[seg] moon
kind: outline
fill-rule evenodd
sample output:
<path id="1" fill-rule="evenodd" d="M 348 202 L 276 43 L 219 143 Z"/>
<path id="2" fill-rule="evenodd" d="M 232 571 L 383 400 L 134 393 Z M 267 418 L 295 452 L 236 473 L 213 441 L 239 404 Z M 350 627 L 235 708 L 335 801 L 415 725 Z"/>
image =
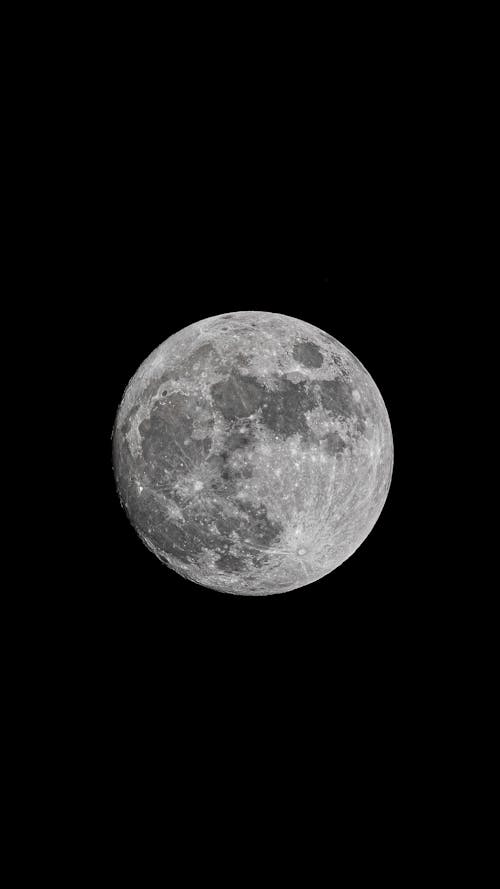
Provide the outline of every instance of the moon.
<path id="1" fill-rule="evenodd" d="M 147 547 L 164 563 L 187 579 L 214 590 L 240 595 L 270 595 L 304 587 L 334 570 L 354 553 L 373 528 L 385 503 L 393 471 L 393 441 L 388 413 L 375 382 L 357 358 L 334 337 L 307 322 L 281 314 L 247 311 L 208 317 L 171 336 L 145 360 L 127 386 L 116 417 L 113 435 L 113 465 L 119 497 L 135 530 Z"/>

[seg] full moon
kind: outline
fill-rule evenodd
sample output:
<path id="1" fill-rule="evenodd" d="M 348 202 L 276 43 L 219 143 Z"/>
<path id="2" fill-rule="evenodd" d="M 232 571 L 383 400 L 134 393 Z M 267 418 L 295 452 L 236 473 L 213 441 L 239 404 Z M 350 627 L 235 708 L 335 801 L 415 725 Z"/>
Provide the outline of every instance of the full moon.
<path id="1" fill-rule="evenodd" d="M 341 343 L 312 324 L 280 314 L 247 311 L 215 316 L 200 321 L 167 338 L 141 365 L 127 387 L 118 411 L 113 434 L 113 464 L 119 497 L 138 536 L 164 564 L 195 583 L 226 593 L 257 596 L 281 593 L 310 584 L 337 568 L 357 550 L 379 517 L 389 490 L 393 463 L 393 445 L 389 417 L 378 388 L 359 360 Z"/>

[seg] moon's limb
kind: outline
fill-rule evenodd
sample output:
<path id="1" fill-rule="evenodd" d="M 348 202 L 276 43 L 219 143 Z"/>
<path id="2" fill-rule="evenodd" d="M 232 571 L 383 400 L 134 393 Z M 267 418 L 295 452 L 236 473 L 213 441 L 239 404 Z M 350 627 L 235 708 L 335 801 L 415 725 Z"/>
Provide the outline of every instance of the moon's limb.
<path id="1" fill-rule="evenodd" d="M 264 595 L 305 586 L 335 569 L 353 553 L 370 532 L 383 507 L 390 484 L 393 461 L 392 433 L 387 411 L 374 381 L 354 355 L 334 338 L 306 322 L 270 312 L 239 312 L 207 318 L 173 335 L 150 355 L 129 383 L 117 415 L 114 433 L 114 461 L 118 492 L 132 522 L 144 542 L 162 561 L 197 583 L 227 592 L 249 595 Z"/>

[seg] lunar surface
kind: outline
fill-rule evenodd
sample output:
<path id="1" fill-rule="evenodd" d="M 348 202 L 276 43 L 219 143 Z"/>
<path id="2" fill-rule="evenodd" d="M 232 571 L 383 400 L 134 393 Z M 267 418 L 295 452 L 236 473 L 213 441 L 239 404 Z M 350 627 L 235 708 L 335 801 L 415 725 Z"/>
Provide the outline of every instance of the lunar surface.
<path id="1" fill-rule="evenodd" d="M 120 499 L 139 537 L 160 560 L 186 578 L 212 589 L 240 595 L 270 595 L 306 586 L 335 569 L 354 553 L 372 529 L 384 505 L 391 479 L 393 460 L 391 427 L 384 402 L 372 378 L 352 353 L 332 336 L 301 320 L 268 312 L 238 312 L 198 321 L 170 337 L 146 359 L 128 385 L 118 411 L 113 436 L 114 471 Z"/>

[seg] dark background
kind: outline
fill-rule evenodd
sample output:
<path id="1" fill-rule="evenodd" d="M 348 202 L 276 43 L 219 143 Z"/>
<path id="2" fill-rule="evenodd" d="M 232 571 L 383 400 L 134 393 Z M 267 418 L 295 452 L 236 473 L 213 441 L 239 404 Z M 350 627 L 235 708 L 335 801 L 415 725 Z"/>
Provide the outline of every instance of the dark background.
<path id="1" fill-rule="evenodd" d="M 122 91 L 113 103 L 105 92 L 92 111 L 93 128 L 79 127 L 77 191 L 68 192 L 68 201 L 82 209 L 68 289 L 77 296 L 68 303 L 68 322 L 77 332 L 90 423 L 84 461 L 89 470 L 88 490 L 82 492 L 81 584 L 71 602 L 72 620 L 89 629 L 89 656 L 102 666 L 110 689 L 115 680 L 121 692 L 140 675 L 147 685 L 162 676 L 171 695 L 181 694 L 188 676 L 197 695 L 207 682 L 227 691 L 254 687 L 271 700 L 307 683 L 308 694 L 338 680 L 346 689 L 359 671 L 365 694 L 374 675 L 397 678 L 397 667 L 417 643 L 419 625 L 429 621 L 429 600 L 417 580 L 422 550 L 420 455 L 423 446 L 420 415 L 422 350 L 441 281 L 431 271 L 439 243 L 434 222 L 440 211 L 435 198 L 431 220 L 425 148 L 404 103 L 382 107 L 365 83 L 355 102 L 338 101 L 328 114 L 302 96 L 298 107 L 291 101 L 250 108 L 244 96 L 212 105 L 199 87 L 193 103 L 159 108 L 144 94 Z M 362 546 L 338 570 L 309 586 L 284 594 L 261 598 L 231 596 L 192 584 L 161 564 L 139 540 L 120 506 L 111 469 L 111 436 L 115 415 L 125 388 L 141 362 L 172 333 L 206 316 L 250 308 L 278 312 L 302 318 L 333 335 L 352 351 L 372 375 L 384 398 L 393 428 L 395 455 L 393 480 L 383 514 Z"/>
<path id="2" fill-rule="evenodd" d="M 142 39 L 134 15 L 129 38 L 121 39 L 122 15 L 107 29 L 93 16 L 78 55 L 79 21 L 74 35 L 53 22 L 58 54 L 36 35 L 44 56 L 17 114 L 31 123 L 29 137 L 18 137 L 30 200 L 18 208 L 41 247 L 22 258 L 37 276 L 32 299 L 55 332 L 53 384 L 58 390 L 39 426 L 57 457 L 56 469 L 40 472 L 38 451 L 30 459 L 30 529 L 45 525 L 50 540 L 39 559 L 33 557 L 23 525 L 21 567 L 31 562 L 37 573 L 29 594 L 21 594 L 21 661 L 29 621 L 36 641 L 28 687 L 39 708 L 27 733 L 26 771 L 37 748 L 48 789 L 41 795 L 41 823 L 55 792 L 49 754 L 60 770 L 68 802 L 60 805 L 63 819 L 87 795 L 90 812 L 83 841 L 101 817 L 104 847 L 120 810 L 133 829 L 152 812 L 158 834 L 166 813 L 191 836 L 193 820 L 218 827 L 226 859 L 228 829 L 253 797 L 258 813 L 245 837 L 244 867 L 266 830 L 275 841 L 277 801 L 289 808 L 302 834 L 314 813 L 323 820 L 315 838 L 336 855 L 338 831 L 331 813 L 358 839 L 360 820 L 372 837 L 381 823 L 386 860 L 408 832 L 406 812 L 425 808 L 409 863 L 419 860 L 429 818 L 436 811 L 436 845 L 449 818 L 435 801 L 448 767 L 452 801 L 462 792 L 462 763 L 449 767 L 456 739 L 439 733 L 454 693 L 461 706 L 464 687 L 448 642 L 466 651 L 469 638 L 452 627 L 457 598 L 447 579 L 440 535 L 430 536 L 429 522 L 447 524 L 438 470 L 450 455 L 448 390 L 454 384 L 440 344 L 437 356 L 429 351 L 437 319 L 460 311 L 449 285 L 450 266 L 460 275 L 464 256 L 448 246 L 450 217 L 461 218 L 463 169 L 456 152 L 470 126 L 463 118 L 464 99 L 478 103 L 467 69 L 461 83 L 443 48 L 468 57 L 466 41 L 454 38 L 450 16 L 440 34 L 431 15 L 421 41 L 413 23 L 395 33 L 392 11 L 381 23 L 384 41 L 358 9 L 353 30 L 320 25 L 304 40 L 302 20 L 295 40 L 257 20 L 257 37 L 245 52 L 238 28 L 228 35 L 226 14 L 220 16 L 221 52 L 199 20 L 181 34 L 148 23 Z M 374 529 L 353 556 L 328 577 L 295 591 L 263 598 L 229 596 L 194 585 L 163 566 L 139 541 L 118 502 L 111 466 L 111 431 L 123 390 L 141 362 L 169 335 L 202 317 L 240 309 L 259 309 L 295 315 L 334 335 L 358 357 L 379 386 L 391 419 L 395 448 L 394 475 L 386 504 Z M 217 821 L 223 776 L 232 787 Z M 353 858 L 374 861 L 362 838 Z M 21 712 L 29 711 L 29 694 L 18 696 Z M 301 790 L 319 798 L 298 806 Z M 179 801 L 170 799 L 176 779 L 182 787 Z M 23 297 L 19 301 L 31 326 L 34 321 Z M 47 401 L 46 375 L 37 385 Z M 261 759 L 270 767 L 263 787 Z M 394 817 L 380 822 L 385 805 Z M 192 843 L 188 860 L 201 857 Z"/>
<path id="3" fill-rule="evenodd" d="M 101 314 L 109 346 L 101 390 L 101 426 L 103 532 L 97 561 L 102 572 L 104 558 L 106 582 L 105 596 L 98 592 L 102 611 L 115 627 L 119 641 L 123 634 L 150 655 L 178 648 L 180 638 L 215 660 L 229 647 L 237 661 L 246 649 L 245 669 L 254 669 L 264 658 L 279 659 L 288 647 L 313 657 L 331 658 L 350 641 L 356 651 L 363 636 L 371 649 L 376 634 L 381 639 L 398 621 L 407 622 L 412 608 L 405 557 L 407 549 L 405 476 L 409 475 L 405 392 L 411 359 L 407 352 L 406 330 L 412 319 L 408 303 L 400 293 L 401 267 L 387 251 L 374 227 L 369 236 L 356 229 L 348 237 L 334 232 L 323 215 L 318 226 L 288 241 L 281 232 L 268 233 L 262 220 L 254 218 L 255 230 L 242 248 L 227 231 L 218 238 L 207 230 L 207 242 L 189 239 L 182 249 L 153 257 L 147 237 L 115 246 L 120 253 L 113 303 Z M 143 359 L 168 336 L 187 325 L 212 314 L 251 309 L 279 312 L 302 318 L 337 337 L 361 360 L 380 388 L 392 422 L 395 447 L 395 468 L 388 500 L 373 531 L 355 554 L 333 573 L 307 587 L 280 595 L 262 598 L 230 596 L 190 583 L 160 563 L 137 537 L 118 501 L 111 466 L 111 434 L 115 413 L 127 383 Z M 271 241 L 258 241 L 264 229 Z"/>
<path id="4" fill-rule="evenodd" d="M 449 751 L 437 735 L 449 705 L 456 660 L 449 657 L 449 640 L 467 645 L 453 627 L 457 596 L 447 581 L 440 534 L 432 537 L 428 525 L 446 523 L 439 473 L 449 454 L 447 387 L 451 385 L 442 354 L 430 354 L 435 326 L 450 306 L 445 215 L 460 204 L 448 147 L 439 135 L 449 109 L 449 91 L 431 86 L 434 104 L 422 90 L 422 59 L 401 79 L 399 63 L 361 71 L 355 57 L 343 66 L 329 48 L 326 67 L 305 87 L 301 67 L 281 68 L 278 77 L 254 87 L 254 58 L 234 85 L 228 68 L 216 83 L 189 63 L 172 75 L 111 63 L 106 77 L 86 58 L 79 85 L 70 82 L 67 102 L 55 108 L 62 134 L 55 141 L 44 110 L 32 144 L 46 140 L 61 187 L 57 203 L 41 156 L 37 179 L 44 184 L 33 226 L 45 231 L 49 208 L 58 215 L 58 225 L 36 270 L 45 292 L 36 294 L 45 314 L 53 308 L 57 383 L 63 395 L 43 429 L 59 456 L 55 474 L 41 480 L 52 497 L 54 518 L 46 522 L 50 539 L 36 581 L 48 563 L 48 583 L 35 585 L 36 607 L 22 599 L 40 642 L 40 672 L 29 682 L 40 687 L 41 713 L 34 737 L 51 725 L 50 698 L 63 728 L 51 746 L 93 796 L 92 824 L 104 793 L 127 814 L 135 792 L 151 787 L 157 809 L 169 809 L 171 784 L 180 781 L 183 799 L 177 810 L 189 826 L 203 806 L 184 787 L 208 784 L 203 821 L 213 823 L 221 775 L 229 775 L 232 793 L 225 802 L 222 837 L 240 803 L 257 796 L 256 835 L 267 817 L 274 835 L 277 820 L 268 804 L 269 788 L 287 805 L 300 790 L 329 788 L 316 806 L 332 839 L 328 809 L 366 814 L 370 825 L 377 825 L 391 779 L 394 821 L 409 803 L 405 782 L 427 788 L 429 759 L 446 762 Z M 372 532 L 353 555 L 330 575 L 296 591 L 262 598 L 227 595 L 190 583 L 160 563 L 139 540 L 118 501 L 112 470 L 111 434 L 120 399 L 137 366 L 164 340 L 187 325 L 211 315 L 253 308 L 299 317 L 333 335 L 356 355 L 379 386 L 392 424 L 395 452 L 394 472 L 386 504 Z M 266 788 L 259 783 L 261 758 L 272 774 Z M 347 804 L 337 802 L 338 784 L 347 786 Z M 298 812 L 298 824 L 309 820 L 310 806 Z M 317 102 L 315 81 L 327 87 Z M 164 51 L 151 60 L 163 69 Z M 135 808 L 131 824 L 146 807 Z M 394 844 L 391 826 L 384 841 Z"/>
<path id="5" fill-rule="evenodd" d="M 270 227 L 264 210 L 253 212 L 240 239 L 227 226 L 184 234 L 171 245 L 158 237 L 154 251 L 143 218 L 119 229 L 121 236 L 113 240 L 113 285 L 98 310 L 103 352 L 98 359 L 102 367 L 93 447 L 99 450 L 98 484 L 91 499 L 86 571 L 89 581 L 77 596 L 77 620 L 90 628 L 88 657 L 105 720 L 132 705 L 136 718 L 164 727 L 172 707 L 189 719 L 193 707 L 204 738 L 222 724 L 235 727 L 229 745 L 266 745 L 261 732 L 285 719 L 297 734 L 307 732 L 308 718 L 315 721 L 318 744 L 337 713 L 356 722 L 359 711 L 375 728 L 381 719 L 399 720 L 411 689 L 420 682 L 434 638 L 436 605 L 432 584 L 421 584 L 424 528 L 419 450 L 423 446 L 413 403 L 414 339 L 419 330 L 416 270 L 401 234 L 380 208 L 378 224 L 361 221 L 346 230 L 322 212 L 314 226 L 295 216 Z M 193 584 L 160 563 L 138 538 L 117 498 L 111 463 L 111 435 L 116 411 L 127 383 L 145 357 L 168 336 L 194 321 L 219 313 L 250 309 L 274 311 L 302 318 L 335 336 L 359 358 L 379 386 L 392 422 L 395 452 L 394 474 L 386 504 L 371 534 L 344 564 L 319 581 L 288 593 L 260 598 L 233 596 Z M 196 756 L 197 737 L 178 728 L 188 749 Z M 363 741 L 352 736 L 353 751 Z M 299 724 L 293 728 L 295 707 Z M 313 218 L 313 206 L 305 218 Z"/>

